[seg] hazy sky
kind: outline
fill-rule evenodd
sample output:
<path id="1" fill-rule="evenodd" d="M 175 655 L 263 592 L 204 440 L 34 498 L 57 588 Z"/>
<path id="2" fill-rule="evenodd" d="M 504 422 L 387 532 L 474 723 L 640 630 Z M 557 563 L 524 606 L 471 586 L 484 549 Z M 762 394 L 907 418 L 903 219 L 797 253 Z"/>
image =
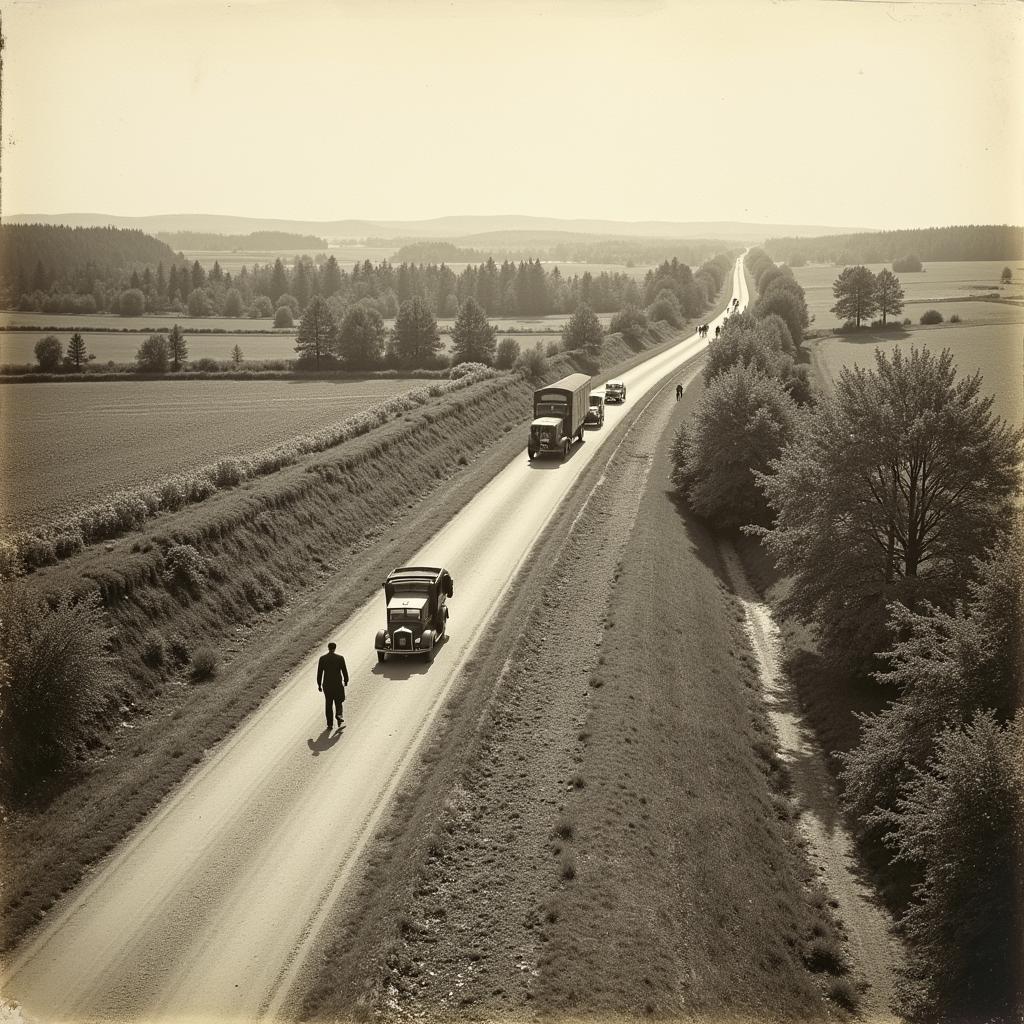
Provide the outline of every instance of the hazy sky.
<path id="1" fill-rule="evenodd" d="M 2 204 L 4 213 L 100 212 L 127 215 L 196 212 L 304 219 L 415 219 L 454 214 L 514 213 L 627 220 L 732 220 L 888 227 L 1024 221 L 1024 4 L 1012 2 L 773 0 L 551 0 L 547 3 L 269 0 L 11 0 L 3 3 L 4 60 Z"/>

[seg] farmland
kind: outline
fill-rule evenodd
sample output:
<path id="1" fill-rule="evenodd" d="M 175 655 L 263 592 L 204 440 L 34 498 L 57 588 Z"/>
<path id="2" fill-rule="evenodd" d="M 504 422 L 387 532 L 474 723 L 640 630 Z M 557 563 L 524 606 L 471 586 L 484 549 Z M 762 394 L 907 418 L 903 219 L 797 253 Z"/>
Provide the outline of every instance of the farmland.
<path id="1" fill-rule="evenodd" d="M 860 334 L 855 339 L 839 336 L 822 338 L 812 343 L 813 359 L 822 379 L 827 380 L 835 377 L 844 365 L 873 367 L 876 346 L 889 356 L 894 348 L 926 345 L 936 351 L 948 348 L 953 352 L 959 374 L 965 376 L 980 370 L 983 376 L 982 393 L 995 395 L 994 412 L 1011 423 L 1024 426 L 1024 324 L 993 324 L 972 326 L 965 324 L 915 329 L 899 340 L 880 334 Z"/>
<path id="2" fill-rule="evenodd" d="M 343 419 L 409 389 L 421 386 L 421 382 L 395 379 L 334 382 L 250 381 L 144 381 L 121 383 L 0 385 L 0 424 L 4 438 L 0 468 L 0 528 L 20 529 L 44 522 L 115 491 L 231 456 L 253 452 Z"/>
<path id="3" fill-rule="evenodd" d="M 942 299 L 966 298 L 971 295 L 998 293 L 1004 298 L 1024 298 L 1024 265 L 1018 260 L 1003 261 L 926 262 L 923 273 L 897 273 L 905 293 L 906 308 L 903 315 L 915 321 L 925 309 L 935 307 L 947 318 L 955 311 L 962 319 L 997 320 L 1005 316 L 1024 321 L 1024 309 L 1011 305 L 1003 306 L 997 303 L 985 303 L 983 309 L 973 302 L 969 315 L 965 309 L 966 303 L 937 302 Z M 793 272 L 798 282 L 805 290 L 809 313 L 813 316 L 812 328 L 827 328 L 842 326 L 829 309 L 835 302 L 832 292 L 832 285 L 842 268 L 830 264 L 795 268 Z M 1011 285 L 1000 288 L 1000 273 L 1007 264 L 1013 269 L 1014 281 Z M 873 264 L 867 267 L 874 273 L 889 265 Z"/>

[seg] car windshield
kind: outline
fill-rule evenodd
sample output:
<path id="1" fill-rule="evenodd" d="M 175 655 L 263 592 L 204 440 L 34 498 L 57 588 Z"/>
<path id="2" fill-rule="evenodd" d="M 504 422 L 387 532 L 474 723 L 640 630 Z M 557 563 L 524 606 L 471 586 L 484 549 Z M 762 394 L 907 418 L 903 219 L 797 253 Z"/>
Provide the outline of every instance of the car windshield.
<path id="1" fill-rule="evenodd" d="M 418 621 L 420 617 L 419 609 L 399 608 L 389 610 L 389 618 L 391 622 L 400 621 L 407 621 L 411 620 Z"/>

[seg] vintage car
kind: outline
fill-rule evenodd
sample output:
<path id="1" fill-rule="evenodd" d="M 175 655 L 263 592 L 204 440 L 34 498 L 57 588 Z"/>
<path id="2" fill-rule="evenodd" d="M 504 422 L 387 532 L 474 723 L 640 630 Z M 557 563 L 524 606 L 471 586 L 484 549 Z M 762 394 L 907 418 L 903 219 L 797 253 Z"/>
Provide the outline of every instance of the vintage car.
<path id="1" fill-rule="evenodd" d="M 605 401 L 602 395 L 591 394 L 589 400 L 589 405 L 585 419 L 585 424 L 603 427 L 605 416 Z"/>
<path id="2" fill-rule="evenodd" d="M 453 596 L 453 579 L 446 569 L 435 567 L 407 566 L 395 569 L 388 576 L 383 585 L 387 609 L 387 627 L 376 634 L 375 647 L 379 663 L 385 661 L 388 655 L 424 655 L 427 661 L 432 661 L 438 644 L 445 638 L 448 615 L 446 600 Z"/>
<path id="3" fill-rule="evenodd" d="M 606 403 L 614 402 L 618 404 L 624 403 L 626 398 L 626 385 L 622 382 L 608 382 L 605 386 L 605 399 Z"/>

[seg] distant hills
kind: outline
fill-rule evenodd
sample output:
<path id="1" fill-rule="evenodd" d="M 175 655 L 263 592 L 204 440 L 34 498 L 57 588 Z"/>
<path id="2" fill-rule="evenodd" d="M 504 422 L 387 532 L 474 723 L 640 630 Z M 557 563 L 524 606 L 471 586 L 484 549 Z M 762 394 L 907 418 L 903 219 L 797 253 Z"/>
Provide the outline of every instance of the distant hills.
<path id="1" fill-rule="evenodd" d="M 857 233 L 873 229 L 844 226 L 769 224 L 730 221 L 722 222 L 619 221 L 595 219 L 566 219 L 512 215 L 450 216 L 418 221 L 379 221 L 352 219 L 329 221 L 308 221 L 201 214 L 172 214 L 136 217 L 91 213 L 64 213 L 60 214 L 18 214 L 4 218 L 4 223 L 33 223 L 91 227 L 109 226 L 138 229 L 151 234 L 174 232 L 196 232 L 230 234 L 276 231 L 314 235 L 332 240 L 349 239 L 451 239 L 496 232 L 538 232 L 624 238 L 720 239 L 738 243 L 759 243 L 769 237 L 790 236 L 817 237 L 825 235 Z"/>

